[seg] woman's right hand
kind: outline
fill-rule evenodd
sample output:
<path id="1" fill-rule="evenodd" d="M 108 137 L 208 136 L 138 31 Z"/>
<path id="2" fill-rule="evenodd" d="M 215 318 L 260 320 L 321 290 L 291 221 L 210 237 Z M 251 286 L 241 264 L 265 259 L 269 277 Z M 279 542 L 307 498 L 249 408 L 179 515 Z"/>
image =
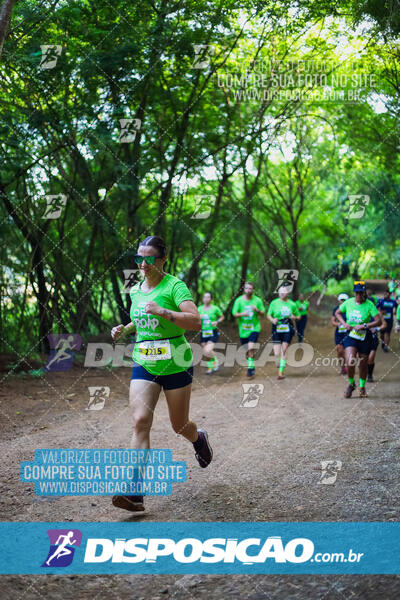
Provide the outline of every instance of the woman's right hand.
<path id="1" fill-rule="evenodd" d="M 123 324 L 121 324 L 111 329 L 111 336 L 114 342 L 118 341 L 118 339 L 120 339 L 124 333 L 125 328 Z"/>

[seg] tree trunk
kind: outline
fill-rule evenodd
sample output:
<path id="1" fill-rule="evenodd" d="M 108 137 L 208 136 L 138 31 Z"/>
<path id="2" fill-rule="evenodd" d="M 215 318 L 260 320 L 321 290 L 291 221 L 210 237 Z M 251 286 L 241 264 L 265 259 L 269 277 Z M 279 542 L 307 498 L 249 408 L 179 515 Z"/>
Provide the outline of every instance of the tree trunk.
<path id="1" fill-rule="evenodd" d="M 0 58 L 1 58 L 4 41 L 6 37 L 10 22 L 12 10 L 16 0 L 4 0 L 4 1 L 0 9 Z"/>

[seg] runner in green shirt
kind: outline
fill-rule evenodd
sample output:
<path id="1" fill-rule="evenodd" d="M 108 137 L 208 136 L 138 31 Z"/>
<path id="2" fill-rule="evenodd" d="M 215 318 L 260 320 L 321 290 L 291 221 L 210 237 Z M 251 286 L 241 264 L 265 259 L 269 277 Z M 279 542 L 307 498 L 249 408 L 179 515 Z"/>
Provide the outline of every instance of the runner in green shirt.
<path id="1" fill-rule="evenodd" d="M 203 304 L 198 307 L 199 314 L 202 321 L 202 325 L 200 341 L 204 354 L 207 358 L 207 365 L 208 369 L 205 373 L 210 374 L 217 371 L 219 367 L 217 357 L 213 350 L 219 338 L 218 324 L 224 320 L 224 316 L 220 308 L 212 303 L 212 295 L 210 291 L 203 294 Z"/>
<path id="2" fill-rule="evenodd" d="M 212 461 L 212 450 L 209 444 L 207 433 L 189 419 L 191 384 L 193 376 L 193 359 L 191 349 L 184 336 L 185 330 L 201 330 L 201 321 L 197 308 L 185 283 L 179 279 L 164 272 L 164 265 L 167 259 L 167 249 L 162 239 L 155 236 L 150 236 L 140 242 L 135 261 L 144 277 L 143 281 L 135 285 L 131 291 L 131 323 L 114 327 L 111 333 L 114 342 L 135 329 L 136 337 L 133 353 L 134 361 L 129 399 L 132 408 L 134 428 L 133 443 L 135 448 L 146 449 L 150 447 L 150 432 L 154 413 L 162 388 L 166 396 L 171 424 L 174 431 L 192 442 L 197 459 L 201 467 L 206 467 Z M 144 511 L 143 496 L 137 495 L 113 496 L 113 505 L 131 511 Z"/>
<path id="3" fill-rule="evenodd" d="M 291 288 L 290 284 L 282 284 L 278 290 L 279 298 L 274 299 L 270 304 L 267 313 L 267 317 L 272 324 L 272 337 L 274 353 L 277 360 L 278 374 L 278 380 L 284 379 L 284 372 L 286 364 L 286 353 L 295 331 L 293 322 L 300 319 L 299 312 L 295 302 L 288 298 Z"/>
<path id="4" fill-rule="evenodd" d="M 368 358 L 373 340 L 372 339 L 371 329 L 381 325 L 381 320 L 378 309 L 371 301 L 366 298 L 366 287 L 364 281 L 356 281 L 353 288 L 355 296 L 347 300 L 340 305 L 334 315 L 341 325 L 345 326 L 348 333 L 344 339 L 343 344 L 345 351 L 347 372 L 349 383 L 345 393 L 345 398 L 350 398 L 355 388 L 355 366 L 357 352 L 360 358 L 359 367 L 360 397 L 367 397 L 365 386 L 368 370 Z"/>
<path id="5" fill-rule="evenodd" d="M 339 303 L 340 304 L 336 305 L 332 312 L 331 323 L 335 328 L 334 338 L 336 349 L 337 355 L 341 369 L 340 374 L 343 375 L 347 375 L 347 370 L 345 366 L 345 354 L 344 350 L 343 341 L 347 334 L 346 327 L 337 320 L 335 315 L 337 310 L 341 305 L 344 301 L 349 299 L 349 296 L 345 293 L 340 293 L 337 298 Z"/>
<path id="6" fill-rule="evenodd" d="M 238 319 L 239 334 L 240 340 L 242 345 L 247 345 L 246 357 L 248 365 L 247 375 L 250 379 L 255 376 L 255 347 L 261 328 L 259 315 L 265 315 L 265 308 L 263 304 L 262 299 L 254 294 L 254 284 L 247 281 L 244 285 L 244 294 L 236 299 L 233 305 L 232 312 L 233 316 Z"/>
<path id="7" fill-rule="evenodd" d="M 300 314 L 300 319 L 296 321 L 296 327 L 298 338 L 298 343 L 300 344 L 303 342 L 305 329 L 306 328 L 307 320 L 309 305 L 309 301 L 305 299 L 304 294 L 299 294 L 299 299 L 295 303 L 298 310 L 299 316 Z"/>

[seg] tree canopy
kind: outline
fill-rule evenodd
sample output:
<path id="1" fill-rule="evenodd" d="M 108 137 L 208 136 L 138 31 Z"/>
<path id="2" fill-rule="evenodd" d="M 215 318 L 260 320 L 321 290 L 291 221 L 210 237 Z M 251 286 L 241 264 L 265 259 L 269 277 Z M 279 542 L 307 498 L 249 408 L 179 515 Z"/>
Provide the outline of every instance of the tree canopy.
<path id="1" fill-rule="evenodd" d="M 161 0 L 140 2 L 93 0 L 21 0 L 14 5 L 0 62 L 1 159 L 0 163 L 1 298 L 2 347 L 5 352 L 45 348 L 48 333 L 72 331 L 92 336 L 116 323 L 129 321 L 129 298 L 125 284 L 140 239 L 152 234 L 164 236 L 169 249 L 167 269 L 187 282 L 197 302 L 204 290 L 212 289 L 220 304 L 228 310 L 246 278 L 253 279 L 260 294 L 270 299 L 277 283 L 277 268 L 298 269 L 297 291 L 308 292 L 346 277 L 385 277 L 396 272 L 400 261 L 399 174 L 400 57 L 399 42 L 400 13 L 398 0 L 301 1 Z"/>

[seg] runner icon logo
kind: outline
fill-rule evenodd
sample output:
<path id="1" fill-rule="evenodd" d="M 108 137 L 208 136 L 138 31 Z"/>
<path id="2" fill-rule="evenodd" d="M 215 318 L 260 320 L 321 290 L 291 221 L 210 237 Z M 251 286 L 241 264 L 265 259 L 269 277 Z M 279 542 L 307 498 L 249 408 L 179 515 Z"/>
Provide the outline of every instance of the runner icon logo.
<path id="1" fill-rule="evenodd" d="M 359 219 L 364 215 L 366 207 L 369 203 L 370 197 L 367 195 L 349 195 L 349 206 L 348 219 Z"/>
<path id="2" fill-rule="evenodd" d="M 243 392 L 243 397 L 241 402 L 239 406 L 249 408 L 256 407 L 258 404 L 260 398 L 263 394 L 264 390 L 264 384 L 242 384 Z"/>
<path id="3" fill-rule="evenodd" d="M 123 270 L 124 278 L 124 286 L 122 291 L 125 293 L 130 293 L 133 286 L 137 283 L 139 279 L 138 280 L 139 269 L 125 269 Z"/>
<path id="4" fill-rule="evenodd" d="M 55 195 L 45 195 L 46 202 L 46 206 L 45 211 L 42 217 L 44 219 L 56 219 L 60 217 L 62 210 L 66 205 L 67 200 L 67 196 L 63 194 L 59 194 Z"/>
<path id="5" fill-rule="evenodd" d="M 120 128 L 119 143 L 130 143 L 134 141 L 136 137 L 136 134 L 139 130 L 141 126 L 141 120 L 136 118 L 136 119 L 131 118 L 129 119 L 120 119 Z"/>
<path id="6" fill-rule="evenodd" d="M 208 195 L 199 195 L 195 201 L 195 208 L 193 213 L 190 219 L 206 219 L 211 215 L 211 211 L 215 203 L 215 198 Z"/>
<path id="7" fill-rule="evenodd" d="M 40 45 L 42 54 L 40 65 L 41 69 L 52 69 L 56 66 L 58 58 L 62 52 L 62 45 Z"/>
<path id="8" fill-rule="evenodd" d="M 72 529 L 51 529 L 46 531 L 49 538 L 50 546 L 48 554 L 45 561 L 41 566 L 44 567 L 65 567 L 71 564 L 74 556 L 75 549 L 81 545 L 82 538 L 82 534 L 80 530 Z"/>
<path id="9" fill-rule="evenodd" d="M 192 68 L 199 69 L 204 69 L 210 66 L 211 59 L 215 54 L 215 49 L 211 45 L 205 44 L 194 44 L 193 46 L 195 57 L 194 55 L 194 60 L 192 64 Z"/>
<path id="10" fill-rule="evenodd" d="M 110 388 L 107 386 L 94 386 L 92 387 L 88 387 L 89 392 L 90 396 L 86 410 L 99 410 L 103 409 L 105 404 L 106 398 L 108 398 L 110 394 Z"/>
<path id="11" fill-rule="evenodd" d="M 277 293 L 280 287 L 283 285 L 287 286 L 288 293 L 292 292 L 294 285 L 295 281 L 297 281 L 298 277 L 298 270 L 292 269 L 278 269 L 277 272 L 278 279 L 278 283 L 274 292 Z"/>
<path id="12" fill-rule="evenodd" d="M 79 350 L 81 346 L 82 340 L 80 334 L 51 334 L 47 336 L 50 344 L 50 355 L 44 369 L 54 372 L 66 371 L 72 368 L 74 359 L 74 354 L 73 350 Z"/>
<path id="13" fill-rule="evenodd" d="M 321 477 L 318 483 L 319 484 L 331 485 L 335 483 L 338 473 L 342 467 L 342 462 L 337 460 L 325 460 L 321 461 L 321 465 L 322 471 Z"/>

